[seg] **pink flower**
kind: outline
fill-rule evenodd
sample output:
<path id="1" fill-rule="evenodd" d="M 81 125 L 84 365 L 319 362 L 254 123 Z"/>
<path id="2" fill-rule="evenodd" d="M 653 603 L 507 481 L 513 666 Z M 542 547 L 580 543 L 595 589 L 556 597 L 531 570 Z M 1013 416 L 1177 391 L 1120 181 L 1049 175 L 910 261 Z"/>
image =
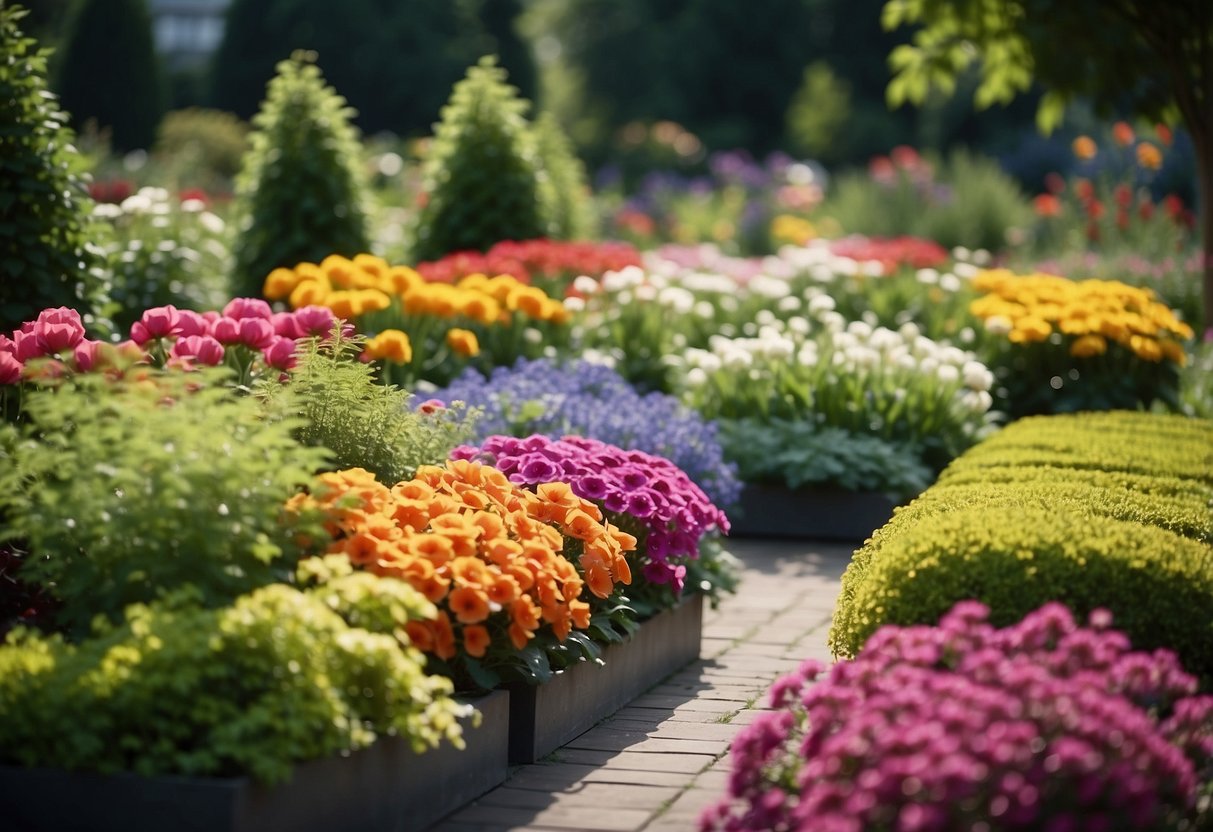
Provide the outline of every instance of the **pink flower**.
<path id="1" fill-rule="evenodd" d="M 330 309 L 320 306 L 312 305 L 303 307 L 295 311 L 294 316 L 299 327 L 306 335 L 328 335 L 332 330 L 335 321 L 335 317 Z"/>
<path id="2" fill-rule="evenodd" d="M 446 404 L 440 399 L 432 398 L 420 404 L 417 409 L 421 413 L 429 415 L 446 409 Z"/>
<path id="3" fill-rule="evenodd" d="M 15 355 L 7 351 L 0 351 L 0 383 L 5 385 L 18 383 L 22 376 L 23 364 L 17 359 Z"/>
<path id="4" fill-rule="evenodd" d="M 223 309 L 223 316 L 240 320 L 252 318 L 263 319 L 268 322 L 272 319 L 273 315 L 271 308 L 266 301 L 255 298 L 234 298 Z"/>
<path id="5" fill-rule="evenodd" d="M 93 369 L 97 362 L 99 349 L 103 343 L 99 341 L 89 340 L 83 340 L 75 347 L 73 356 L 77 369 L 82 372 L 87 372 Z"/>
<path id="6" fill-rule="evenodd" d="M 212 336 L 204 335 L 193 335 L 181 338 L 174 345 L 170 354 L 171 358 L 196 359 L 199 363 L 215 367 L 223 361 L 225 351 L 223 345 Z"/>
<path id="7" fill-rule="evenodd" d="M 293 339 L 284 337 L 277 337 L 268 346 L 263 349 L 263 355 L 268 365 L 281 370 L 288 370 L 294 367 L 296 363 L 296 343 Z"/>
<path id="8" fill-rule="evenodd" d="M 75 347 L 84 338 L 85 330 L 78 312 L 66 307 L 60 307 L 42 310 L 33 326 L 32 332 L 44 354 L 52 354 Z"/>
<path id="9" fill-rule="evenodd" d="M 204 315 L 192 310 L 180 310 L 176 330 L 176 334 L 181 337 L 210 335 L 212 323 Z"/>
<path id="10" fill-rule="evenodd" d="M 236 319 L 224 316 L 217 319 L 212 325 L 211 333 L 213 337 L 223 344 L 233 344 L 241 342 L 240 331 L 240 321 Z"/>
<path id="11" fill-rule="evenodd" d="M 145 340 L 162 338 L 174 336 L 178 334 L 179 311 L 172 305 L 167 305 L 146 310 L 141 317 L 140 321 L 147 336 Z M 132 329 L 132 340 L 138 340 L 135 336 L 135 329 L 133 324 Z"/>
<path id="12" fill-rule="evenodd" d="M 264 349 L 270 346 L 275 338 L 274 328 L 269 319 L 254 317 L 249 317 L 238 320 L 239 332 L 238 341 L 253 349 Z"/>
<path id="13" fill-rule="evenodd" d="M 279 336 L 294 339 L 304 337 L 307 333 L 303 331 L 294 313 L 283 312 L 273 314 L 271 321 L 275 334 Z"/>
<path id="14" fill-rule="evenodd" d="M 25 362 L 33 358 L 42 357 L 44 353 L 31 329 L 27 331 L 23 329 L 14 331 L 12 340 L 14 356 L 21 362 Z"/>

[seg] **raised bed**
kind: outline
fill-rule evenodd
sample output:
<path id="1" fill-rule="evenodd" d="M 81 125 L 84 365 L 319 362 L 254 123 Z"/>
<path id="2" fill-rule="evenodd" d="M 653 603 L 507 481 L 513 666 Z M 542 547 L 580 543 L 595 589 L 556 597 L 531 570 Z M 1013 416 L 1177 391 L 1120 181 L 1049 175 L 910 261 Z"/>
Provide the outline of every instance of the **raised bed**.
<path id="1" fill-rule="evenodd" d="M 532 763 L 566 744 L 670 675 L 698 658 L 702 633 L 703 596 L 697 594 L 686 598 L 678 608 L 664 611 L 645 621 L 629 641 L 608 646 L 603 653 L 604 665 L 582 662 L 558 673 L 548 682 L 540 686 L 510 685 L 510 764 Z"/>
<path id="2" fill-rule="evenodd" d="M 509 693 L 496 691 L 472 702 L 484 717 L 477 728 L 464 721 L 465 750 L 459 750 L 447 744 L 418 755 L 401 739 L 389 738 L 346 756 L 300 763 L 289 782 L 267 787 L 245 778 L 144 777 L 132 774 L 107 775 L 0 766 L 0 828 L 8 832 L 329 832 L 419 832 L 504 781 L 508 775 Z"/>
<path id="3" fill-rule="evenodd" d="M 862 542 L 890 519 L 898 503 L 887 495 L 876 492 L 854 492 L 824 488 L 790 489 L 786 487 L 760 484 L 746 484 L 737 510 L 730 513 L 731 535 L 737 537 L 773 537 Z"/>

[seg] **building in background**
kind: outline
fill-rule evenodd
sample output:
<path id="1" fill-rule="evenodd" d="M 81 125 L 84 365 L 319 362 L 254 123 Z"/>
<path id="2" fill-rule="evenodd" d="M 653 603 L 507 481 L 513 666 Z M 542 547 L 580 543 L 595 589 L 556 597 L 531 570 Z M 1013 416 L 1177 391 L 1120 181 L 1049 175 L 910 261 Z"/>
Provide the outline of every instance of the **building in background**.
<path id="1" fill-rule="evenodd" d="M 203 67 L 212 54 L 218 49 L 223 37 L 226 11 L 231 0 L 149 0 L 148 7 L 152 18 L 155 46 L 170 72 L 194 70 Z"/>

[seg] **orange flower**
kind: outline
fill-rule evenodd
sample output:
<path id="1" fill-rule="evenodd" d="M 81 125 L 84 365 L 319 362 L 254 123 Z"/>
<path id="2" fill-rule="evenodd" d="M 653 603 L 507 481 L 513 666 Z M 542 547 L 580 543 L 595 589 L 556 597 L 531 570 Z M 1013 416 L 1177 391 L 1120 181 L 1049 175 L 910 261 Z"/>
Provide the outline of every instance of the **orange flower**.
<path id="1" fill-rule="evenodd" d="M 455 639 L 450 619 L 445 611 L 440 611 L 434 623 L 434 653 L 443 660 L 451 660 L 456 654 Z"/>
<path id="2" fill-rule="evenodd" d="M 525 648 L 529 640 L 534 637 L 534 632 L 521 626 L 517 622 L 510 624 L 508 630 L 508 634 L 511 642 L 516 650 L 521 650 Z"/>
<path id="3" fill-rule="evenodd" d="M 475 357 L 480 351 L 478 340 L 474 332 L 465 329 L 453 328 L 446 333 L 446 342 L 450 349 L 457 354 L 466 357 Z"/>
<path id="4" fill-rule="evenodd" d="M 1070 346 L 1070 354 L 1076 357 L 1090 357 L 1102 354 L 1107 350 L 1107 342 L 1102 336 L 1095 334 L 1086 334 L 1076 339 Z"/>
<path id="5" fill-rule="evenodd" d="M 342 542 L 339 551 L 344 553 L 354 565 L 376 564 L 386 551 L 381 539 L 365 532 L 360 532 L 353 535 Z"/>
<path id="6" fill-rule="evenodd" d="M 1076 138 L 1072 143 L 1072 153 L 1081 160 L 1089 160 L 1095 157 L 1097 153 L 1097 145 L 1090 137 L 1083 135 Z"/>
<path id="7" fill-rule="evenodd" d="M 462 587 L 468 587 L 483 588 L 492 583 L 488 567 L 478 557 L 455 557 L 448 565 L 449 572 L 457 584 Z"/>
<path id="8" fill-rule="evenodd" d="M 366 343 L 364 355 L 372 360 L 384 359 L 393 363 L 404 364 L 411 362 L 413 356 L 411 343 L 407 334 L 397 329 L 388 329 L 369 339 Z"/>
<path id="9" fill-rule="evenodd" d="M 590 604 L 578 600 L 574 600 L 569 602 L 568 606 L 573 624 L 577 629 L 585 629 L 590 626 L 591 612 Z"/>
<path id="10" fill-rule="evenodd" d="M 614 587 L 609 568 L 599 559 L 582 558 L 582 563 L 590 590 L 596 597 L 603 598 L 609 597 Z"/>
<path id="11" fill-rule="evenodd" d="M 1043 217 L 1057 217 L 1061 212 L 1061 202 L 1055 195 L 1046 193 L 1038 195 L 1033 201 L 1034 208 L 1037 215 Z"/>
<path id="12" fill-rule="evenodd" d="M 300 276 L 293 270 L 279 267 L 271 271 L 264 282 L 263 295 L 270 300 L 279 300 L 289 297 L 301 280 Z"/>
<path id="13" fill-rule="evenodd" d="M 327 299 L 330 294 L 330 289 L 326 282 L 314 280 L 303 280 L 296 285 L 289 295 L 289 304 L 296 309 L 311 305 L 327 305 Z"/>
<path id="14" fill-rule="evenodd" d="M 512 622 L 527 630 L 534 630 L 540 625 L 540 612 L 530 597 L 523 596 L 510 603 L 509 612 Z"/>
<path id="15" fill-rule="evenodd" d="M 520 589 L 517 580 L 508 575 L 499 575 L 494 582 L 487 587 L 488 598 L 492 603 L 504 606 L 508 605 L 515 601 L 520 595 Z"/>
<path id="16" fill-rule="evenodd" d="M 455 547 L 450 539 L 440 535 L 427 533 L 418 535 L 409 542 L 409 548 L 418 555 L 424 558 L 436 566 L 440 566 L 449 562 L 455 556 Z"/>
<path id="17" fill-rule="evenodd" d="M 405 625 L 405 631 L 411 644 L 423 652 L 432 652 L 435 644 L 433 625 L 429 622 L 410 620 Z"/>
<path id="18" fill-rule="evenodd" d="M 462 630 L 464 650 L 471 656 L 475 658 L 482 658 L 491 642 L 488 631 L 483 625 L 466 625 Z"/>
<path id="19" fill-rule="evenodd" d="M 1117 121 L 1112 128 L 1112 135 L 1114 140 L 1122 147 L 1127 147 L 1132 144 L 1135 139 L 1135 135 L 1131 126 L 1127 123 L 1123 121 Z"/>
<path id="20" fill-rule="evenodd" d="M 1136 156 L 1138 164 L 1143 168 L 1149 170 L 1158 170 L 1162 164 L 1162 155 L 1160 150 L 1154 145 L 1148 142 L 1141 142 L 1136 149 Z"/>
<path id="21" fill-rule="evenodd" d="M 452 591 L 447 598 L 448 605 L 459 621 L 466 624 L 479 623 L 488 618 L 490 611 L 488 599 L 482 590 L 469 586 L 462 586 Z"/>
<path id="22" fill-rule="evenodd" d="M 1173 134 L 1170 128 L 1164 124 L 1159 124 L 1155 126 L 1155 132 L 1161 143 L 1166 146 L 1171 146 L 1173 139 Z"/>

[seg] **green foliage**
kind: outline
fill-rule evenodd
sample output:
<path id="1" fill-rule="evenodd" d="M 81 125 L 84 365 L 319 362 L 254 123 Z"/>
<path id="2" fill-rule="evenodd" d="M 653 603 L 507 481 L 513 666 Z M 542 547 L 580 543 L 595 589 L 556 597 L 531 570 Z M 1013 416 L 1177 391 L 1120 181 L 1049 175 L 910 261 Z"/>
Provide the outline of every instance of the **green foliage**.
<path id="1" fill-rule="evenodd" d="M 276 267 L 292 267 L 299 262 L 317 262 L 334 253 L 350 256 L 369 250 L 364 204 L 365 198 L 357 131 L 348 123 L 352 115 L 343 98 L 325 83 L 312 55 L 299 53 L 280 63 L 261 110 L 253 120 L 251 147 L 237 181 L 235 261 L 232 282 L 233 296 L 260 297 L 265 277 Z"/>
<path id="2" fill-rule="evenodd" d="M 484 251 L 501 240 L 523 240 L 549 236 L 551 228 L 545 216 L 539 182 L 540 163 L 525 113 L 530 103 L 518 97 L 516 90 L 506 83 L 506 73 L 491 56 L 481 59 L 454 88 L 449 103 L 444 107 L 425 166 L 425 188 L 428 200 L 419 217 L 413 253 L 414 260 L 435 260 L 450 252 L 464 250 Z"/>
<path id="3" fill-rule="evenodd" d="M 836 162 L 843 151 L 838 140 L 840 131 L 850 114 L 851 94 L 849 83 L 838 77 L 828 63 L 817 61 L 805 68 L 800 86 L 790 102 L 786 118 L 788 140 L 796 151 L 828 164 Z"/>
<path id="4" fill-rule="evenodd" d="M 246 591 L 289 575 L 295 550 L 293 530 L 279 522 L 283 504 L 325 461 L 324 451 L 302 447 L 290 436 L 298 423 L 293 419 L 264 423 L 256 400 L 238 397 L 224 387 L 222 372 L 150 375 L 132 370 L 130 378 L 115 381 L 100 373 L 78 375 L 57 388 L 28 390 L 23 403 L 28 420 L 19 436 L 13 428 L 0 451 L 0 511 L 7 517 L 6 537 L 27 543 L 30 553 L 19 577 L 49 588 L 63 604 L 61 623 L 79 633 L 98 614 L 116 621 L 127 604 L 152 601 L 181 586 L 193 585 L 206 606 L 220 606 Z"/>
<path id="5" fill-rule="evenodd" d="M 173 177 L 178 188 L 194 187 L 203 189 L 209 193 L 230 193 L 248 147 L 248 126 L 231 113 L 198 108 L 188 108 L 167 113 L 160 125 L 154 148 L 156 156 L 170 161 Z"/>
<path id="6" fill-rule="evenodd" d="M 83 0 L 79 4 L 64 47 L 64 55 L 57 73 L 55 86 L 78 131 L 93 120 L 98 128 L 108 132 L 114 148 L 123 151 L 151 148 L 166 105 L 166 89 L 162 83 L 159 63 L 154 47 L 151 22 L 146 0 Z"/>
<path id="7" fill-rule="evenodd" d="M 87 247 L 89 202 L 79 170 L 82 161 L 71 143 L 74 138 L 54 97 L 45 88 L 47 52 L 22 35 L 19 24 L 26 12 L 12 5 L 0 8 L 0 108 L 0 244 L 0 271 L 0 331 L 9 332 L 47 307 L 66 306 L 79 309 L 91 324 L 91 314 L 102 302 L 99 279 L 90 272 L 96 257 Z"/>
<path id="8" fill-rule="evenodd" d="M 365 747 L 381 736 L 400 735 L 419 751 L 445 740 L 462 743 L 448 680 L 424 674 L 424 657 L 389 634 L 366 631 L 341 619 L 386 615 L 400 623 L 433 608 L 406 585 L 389 579 L 342 578 L 309 594 L 277 583 L 240 598 L 229 609 L 209 610 L 181 602 L 131 606 L 123 623 L 102 629 L 78 646 L 28 632 L 14 633 L 0 652 L 0 760 L 11 764 L 107 772 L 130 771 L 145 775 L 250 776 L 262 782 L 279 782 L 289 778 L 292 764 Z"/>
<path id="9" fill-rule="evenodd" d="M 956 602 L 973 597 L 991 606 L 995 623 L 1014 620 L 1049 600 L 1061 601 L 1082 614 L 1099 607 L 1109 608 L 1137 645 L 1177 649 L 1185 665 L 1206 676 L 1212 672 L 1213 622 L 1190 614 L 1213 605 L 1213 518 L 1208 509 L 1213 492 L 1213 423 L 1162 414 L 1102 413 L 1024 419 L 975 447 L 951 465 L 936 484 L 908 506 L 901 508 L 855 555 L 847 570 L 829 641 L 836 654 L 851 656 L 882 623 L 932 623 Z"/>
<path id="10" fill-rule="evenodd" d="M 786 419 L 743 419 L 719 421 L 721 443 L 726 458 L 737 463 L 739 476 L 746 482 L 780 483 L 792 488 L 814 485 L 829 485 L 852 491 L 879 491 L 902 497 L 912 496 L 926 488 L 933 479 L 933 470 L 923 462 L 921 449 L 914 445 L 818 424 L 810 420 Z"/>
<path id="11" fill-rule="evenodd" d="M 1213 340 L 1205 340 L 1192 350 L 1189 363 L 1181 370 L 1179 394 L 1181 411 L 1187 415 L 1207 419 L 1213 419 Z"/>
<path id="12" fill-rule="evenodd" d="M 258 391 L 272 420 L 299 417 L 294 434 L 303 445 L 330 449 L 333 469 L 362 468 L 374 473 L 380 482 L 391 484 L 410 479 L 420 465 L 443 463 L 453 448 L 471 437 L 471 423 L 462 410 L 447 407 L 433 414 L 416 413 L 410 406 L 413 396 L 405 390 L 376 382 L 373 366 L 357 360 L 364 344 L 361 338 L 338 338 L 301 347 L 297 365 L 286 383 L 265 379 Z"/>
<path id="13" fill-rule="evenodd" d="M 537 118 L 533 128 L 541 176 L 541 197 L 545 205 L 545 215 L 551 221 L 551 236 L 556 239 L 577 240 L 591 238 L 595 233 L 595 219 L 584 165 L 574 153 L 571 145 L 555 117 L 548 111 Z"/>

